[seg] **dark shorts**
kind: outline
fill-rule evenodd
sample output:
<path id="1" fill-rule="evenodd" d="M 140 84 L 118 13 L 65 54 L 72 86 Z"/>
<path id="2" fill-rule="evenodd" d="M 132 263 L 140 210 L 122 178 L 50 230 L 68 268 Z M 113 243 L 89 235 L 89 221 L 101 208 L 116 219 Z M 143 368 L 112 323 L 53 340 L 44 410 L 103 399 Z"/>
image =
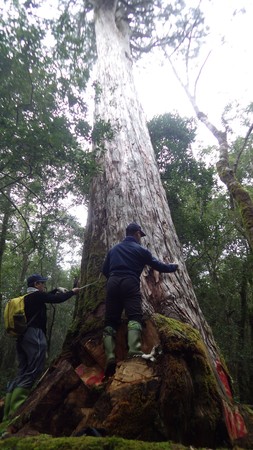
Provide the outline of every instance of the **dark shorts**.
<path id="1" fill-rule="evenodd" d="M 139 279 L 131 276 L 121 276 L 116 275 L 109 277 L 107 284 L 106 307 L 105 322 L 105 326 L 110 326 L 116 329 L 120 323 L 123 310 L 125 310 L 128 320 L 134 320 L 142 323 L 141 293 L 140 292 L 140 283 Z"/>

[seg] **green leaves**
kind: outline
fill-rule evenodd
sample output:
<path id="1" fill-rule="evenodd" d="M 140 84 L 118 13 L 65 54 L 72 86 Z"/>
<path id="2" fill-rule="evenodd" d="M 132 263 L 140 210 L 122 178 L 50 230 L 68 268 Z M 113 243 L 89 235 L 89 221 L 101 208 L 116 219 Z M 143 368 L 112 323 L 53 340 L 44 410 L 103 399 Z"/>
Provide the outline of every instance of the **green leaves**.
<path id="1" fill-rule="evenodd" d="M 71 242 L 73 248 L 81 244 L 81 228 L 77 221 L 68 213 L 65 201 L 71 192 L 73 204 L 78 202 L 84 204 L 88 193 L 92 174 L 97 170 L 93 153 L 85 151 L 91 141 L 91 130 L 85 118 L 87 108 L 83 96 L 79 89 L 85 87 L 86 77 L 81 78 L 81 70 L 77 70 L 72 78 L 57 59 L 47 44 L 50 37 L 48 30 L 49 21 L 39 14 L 39 6 L 37 2 L 35 10 L 31 2 L 25 4 L 6 1 L 0 20 L 0 181 L 0 220 L 7 223 L 5 230 L 1 227 L 2 248 L 6 250 L 0 262 L 0 289 L 1 277 L 6 281 L 10 255 L 12 255 L 15 278 L 20 280 L 21 285 L 29 267 L 38 270 L 47 269 L 61 261 L 62 248 Z"/>
<path id="2" fill-rule="evenodd" d="M 166 192 L 172 216 L 179 238 L 185 249 L 190 248 L 198 242 L 198 235 L 201 234 L 203 239 L 207 234 L 207 229 L 204 234 L 203 220 L 207 202 L 209 201 L 214 184 L 213 173 L 213 169 L 207 169 L 203 163 L 199 162 L 194 158 L 191 147 L 195 137 L 195 125 L 193 119 L 185 119 L 173 114 L 165 114 L 154 118 L 148 123 L 151 139 L 155 152 L 161 176 Z"/>

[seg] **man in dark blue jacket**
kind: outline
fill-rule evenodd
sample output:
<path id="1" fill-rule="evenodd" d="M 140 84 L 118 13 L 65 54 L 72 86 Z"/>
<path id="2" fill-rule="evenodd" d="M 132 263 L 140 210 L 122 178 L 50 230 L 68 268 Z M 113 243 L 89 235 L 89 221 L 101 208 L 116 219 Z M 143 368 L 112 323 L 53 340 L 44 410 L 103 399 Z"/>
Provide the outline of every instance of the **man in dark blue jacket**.
<path id="1" fill-rule="evenodd" d="M 116 364 L 115 355 L 115 337 L 117 328 L 120 322 L 123 310 L 125 310 L 128 320 L 128 356 L 137 356 L 142 354 L 141 349 L 142 314 L 140 284 L 140 277 L 145 265 L 152 267 L 155 271 L 166 273 L 174 272 L 178 269 L 178 264 L 164 264 L 153 257 L 149 250 L 140 245 L 141 239 L 145 234 L 137 223 L 130 223 L 126 229 L 126 238 L 120 243 L 114 246 L 108 253 L 104 262 L 102 271 L 107 279 L 105 326 L 103 335 L 103 339 L 106 356 L 106 361 L 105 376 L 111 376 L 115 371 Z"/>

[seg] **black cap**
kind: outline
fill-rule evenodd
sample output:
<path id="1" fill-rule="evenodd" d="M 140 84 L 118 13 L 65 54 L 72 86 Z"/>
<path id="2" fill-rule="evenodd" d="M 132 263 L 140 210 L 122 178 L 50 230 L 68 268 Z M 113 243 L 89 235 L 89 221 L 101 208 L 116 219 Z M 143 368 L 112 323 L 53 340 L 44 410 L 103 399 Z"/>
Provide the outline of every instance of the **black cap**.
<path id="1" fill-rule="evenodd" d="M 30 285 L 35 283 L 36 282 L 44 282 L 48 280 L 48 278 L 46 277 L 44 277 L 39 274 L 33 274 L 27 278 L 27 285 Z"/>
<path id="2" fill-rule="evenodd" d="M 142 237 L 146 236 L 146 235 L 142 230 L 140 226 L 141 225 L 137 225 L 139 224 L 132 222 L 134 223 L 130 223 L 127 227 L 126 230 L 126 234 L 133 234 L 137 232 L 138 231 L 140 231 Z"/>

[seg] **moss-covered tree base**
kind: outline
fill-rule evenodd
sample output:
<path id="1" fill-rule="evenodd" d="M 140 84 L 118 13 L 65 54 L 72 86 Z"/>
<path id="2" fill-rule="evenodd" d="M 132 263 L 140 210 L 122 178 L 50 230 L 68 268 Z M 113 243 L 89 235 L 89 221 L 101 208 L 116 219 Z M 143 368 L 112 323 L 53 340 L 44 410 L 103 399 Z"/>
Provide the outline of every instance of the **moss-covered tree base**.
<path id="1" fill-rule="evenodd" d="M 8 430 L 20 437 L 38 434 L 47 434 L 56 437 L 70 436 L 75 437 L 86 433 L 89 428 L 99 430 L 103 436 L 101 442 L 111 436 L 138 441 L 133 448 L 142 448 L 142 441 L 160 443 L 157 447 L 153 444 L 149 448 L 182 448 L 187 446 L 215 448 L 232 446 L 236 444 L 244 448 L 253 448 L 253 442 L 251 433 L 253 416 L 250 410 L 239 410 L 239 406 L 235 405 L 230 395 L 229 386 L 224 386 L 213 369 L 211 360 L 198 332 L 191 327 L 175 320 L 156 314 L 146 321 L 146 326 L 143 331 L 143 351 L 148 354 L 156 346 L 155 362 L 141 357 L 127 359 L 127 326 L 123 323 L 117 333 L 116 344 L 117 368 L 114 376 L 106 380 L 102 378 L 105 359 L 102 342 L 102 330 L 90 331 L 80 339 L 75 341 L 74 357 L 67 360 L 62 357 L 51 368 L 26 402 L 20 409 L 19 416 Z M 165 441 L 172 441 L 182 446 L 167 447 Z"/>
<path id="2" fill-rule="evenodd" d="M 75 438 L 52 438 L 48 436 L 41 436 L 37 437 L 33 437 L 20 439 L 21 438 L 13 438 L 2 441 L 0 441 L 0 449 L 11 450 L 70 450 L 68 449 L 77 450 L 109 450 L 107 449 L 114 450 L 193 450 L 193 447 L 185 446 L 171 442 L 163 442 L 161 443 L 127 440 L 115 437 L 107 438 L 83 437 Z M 240 447 L 236 447 L 236 450 L 240 450 Z M 224 447 L 219 450 L 226 450 Z"/>

